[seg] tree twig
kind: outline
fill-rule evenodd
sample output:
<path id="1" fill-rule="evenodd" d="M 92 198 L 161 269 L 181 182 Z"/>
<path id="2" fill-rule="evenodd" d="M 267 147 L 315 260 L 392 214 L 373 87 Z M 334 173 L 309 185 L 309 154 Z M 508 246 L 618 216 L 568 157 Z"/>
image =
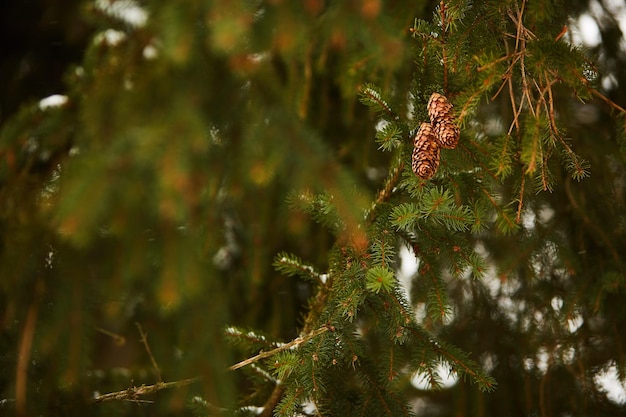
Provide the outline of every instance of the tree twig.
<path id="1" fill-rule="evenodd" d="M 256 355 L 231 366 L 227 369 L 232 370 L 236 370 L 241 368 L 245 366 L 258 361 L 272 356 L 282 351 L 295 347 L 312 339 L 330 330 L 330 326 L 324 326 L 304 336 L 301 336 L 295 339 L 290 342 L 271 350 L 266 352 L 262 351 Z"/>
<path id="2" fill-rule="evenodd" d="M 147 340 L 147 334 L 143 330 L 140 324 L 136 321 L 136 325 L 140 334 L 140 340 L 143 344 L 151 361 L 153 368 L 154 368 L 158 383 L 161 383 L 162 381 L 160 370 L 152 353 Z"/>
<path id="3" fill-rule="evenodd" d="M 117 346 L 121 346 L 125 345 L 126 341 L 125 337 L 121 335 L 119 335 L 111 331 L 98 327 L 94 329 L 99 332 L 112 338 Z"/>
<path id="4" fill-rule="evenodd" d="M 138 387 L 131 387 L 124 390 L 95 396 L 93 400 L 95 402 L 101 402 L 119 400 L 139 402 L 145 402 L 138 397 L 155 393 L 161 390 L 171 388 L 177 388 L 191 384 L 201 379 L 200 377 L 192 378 L 178 381 L 168 382 L 158 382 L 152 385 L 142 385 Z"/>
<path id="5" fill-rule="evenodd" d="M 16 416 L 27 416 L 26 407 L 27 402 L 26 398 L 27 392 L 28 366 L 32 352 L 32 347 L 37 319 L 38 319 L 38 309 L 41 296 L 44 291 L 44 281 L 40 279 L 36 281 L 35 290 L 35 296 L 28 310 L 19 345 L 18 356 L 16 371 L 16 386 L 15 390 Z"/>
<path id="6" fill-rule="evenodd" d="M 263 411 L 260 415 L 260 417 L 272 417 L 274 409 L 282 397 L 284 389 L 281 383 L 278 383 L 275 387 L 272 393 L 268 399 L 263 406 Z"/>

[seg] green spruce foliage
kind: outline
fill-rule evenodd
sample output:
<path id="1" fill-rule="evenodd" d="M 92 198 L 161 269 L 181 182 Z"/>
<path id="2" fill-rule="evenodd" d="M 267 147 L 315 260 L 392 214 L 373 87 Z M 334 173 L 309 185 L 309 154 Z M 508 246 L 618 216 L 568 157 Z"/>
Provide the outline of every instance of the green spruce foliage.
<path id="1" fill-rule="evenodd" d="M 587 5 L 580 2 L 539 0 L 475 1 L 204 1 L 184 2 L 100 0 L 72 5 L 72 15 L 79 13 L 86 45 L 81 57 L 66 67 L 62 89 L 9 102 L 0 112 L 0 415 L 391 416 L 480 416 L 625 415 L 624 403 L 609 398 L 597 375 L 613 370 L 623 384 L 626 373 L 623 297 L 626 280 L 626 130 L 624 53 L 618 23 L 607 18 L 600 27 L 604 42 L 594 50 L 583 49 L 569 29 Z M 429 117 L 427 106 L 432 92 L 447 96 L 462 134 L 456 149 L 443 149 L 436 176 L 426 182 L 411 171 L 413 136 Z"/>

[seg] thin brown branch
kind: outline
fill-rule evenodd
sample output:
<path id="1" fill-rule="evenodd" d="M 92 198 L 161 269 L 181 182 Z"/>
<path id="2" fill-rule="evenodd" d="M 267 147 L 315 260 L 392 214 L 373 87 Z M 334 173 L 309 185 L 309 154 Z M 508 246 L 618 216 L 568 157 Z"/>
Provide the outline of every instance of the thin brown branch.
<path id="1" fill-rule="evenodd" d="M 396 185 L 404 166 L 404 163 L 400 160 L 398 164 L 392 169 L 390 174 L 386 180 L 385 184 L 382 190 L 378 193 L 375 204 L 377 205 L 387 201 L 390 199 L 392 192 Z"/>
<path id="2" fill-rule="evenodd" d="M 469 112 L 468 108 L 469 108 L 471 103 L 475 98 L 477 96 L 483 92 L 482 90 L 478 90 L 470 96 L 468 100 L 466 100 L 465 104 L 461 110 L 459 114 L 457 119 L 459 123 L 462 123 L 463 119 L 466 117 Z"/>
<path id="3" fill-rule="evenodd" d="M 228 368 L 230 370 L 236 370 L 250 364 L 258 361 L 272 356 L 282 351 L 290 349 L 298 346 L 324 333 L 329 330 L 330 330 L 330 326 L 324 326 L 304 336 L 299 337 L 295 339 L 290 342 L 271 350 L 266 352 L 262 351 L 258 354 L 252 357 L 233 365 Z"/>
<path id="4" fill-rule="evenodd" d="M 536 119 L 539 115 L 533 110 L 533 106 L 531 104 L 533 101 L 531 94 L 531 87 L 529 87 L 528 78 L 527 80 L 524 58 L 520 58 L 520 69 L 522 80 L 522 89 L 523 99 L 525 96 L 529 104 L 529 109 Z M 520 102 L 520 106 L 519 113 L 522 109 L 522 104 L 523 100 Z"/>
<path id="5" fill-rule="evenodd" d="M 16 403 L 16 411 L 18 416 L 26 416 L 26 400 L 28 365 L 30 361 L 31 350 L 33 341 L 34 332 L 38 314 L 37 300 L 29 306 L 18 350 L 18 358 L 16 372 L 16 385 L 15 389 Z"/>
<path id="6" fill-rule="evenodd" d="M 274 409 L 282 397 L 284 390 L 282 384 L 278 383 L 275 387 L 270 396 L 267 400 L 263 406 L 263 410 L 259 417 L 272 417 Z"/>
<path id="7" fill-rule="evenodd" d="M 492 96 L 491 101 L 494 101 L 502 91 L 505 85 L 509 83 L 510 82 L 511 74 L 509 73 L 505 73 L 502 77 L 503 80 L 500 86 L 494 95 Z"/>
<path id="8" fill-rule="evenodd" d="M 553 132 L 555 136 L 560 138 L 560 133 L 556 124 L 555 112 L 554 107 L 554 101 L 552 91 L 552 85 L 559 81 L 555 78 L 549 79 L 547 73 L 543 73 L 547 83 L 546 87 L 548 98 L 547 110 L 549 117 L 550 122 Z"/>
<path id="9" fill-rule="evenodd" d="M 623 108 L 595 89 L 591 87 L 588 87 L 590 93 L 603 101 L 611 107 L 619 111 L 619 112 L 626 113 L 626 109 Z"/>
<path id="10" fill-rule="evenodd" d="M 572 71 L 585 86 L 590 93 L 594 96 L 598 98 L 614 109 L 622 113 L 626 113 L 626 109 L 620 106 L 616 103 L 591 86 L 589 80 L 579 74 L 577 69 Z"/>
<path id="11" fill-rule="evenodd" d="M 171 382 L 161 382 L 151 385 L 142 385 L 138 387 L 133 387 L 120 391 L 95 396 L 92 402 L 102 402 L 118 400 L 125 401 L 146 402 L 139 397 L 146 395 L 152 394 L 164 389 L 173 388 L 177 388 L 195 383 L 201 379 L 200 377 Z"/>
<path id="12" fill-rule="evenodd" d="M 520 129 L 519 124 L 519 114 L 518 109 L 516 105 L 516 101 L 514 88 L 510 76 L 508 79 L 509 94 L 510 102 L 512 107 L 513 115 L 513 120 L 506 135 L 510 136 L 514 128 L 519 132 Z M 524 98 L 523 96 L 521 102 Z M 521 111 L 521 106 L 520 109 Z"/>
<path id="13" fill-rule="evenodd" d="M 140 334 L 140 339 L 143 344 L 150 359 L 157 378 L 158 383 L 162 382 L 160 370 L 154 357 L 149 346 L 147 339 L 147 334 L 143 330 L 139 323 L 135 323 L 137 327 Z"/>
<path id="14" fill-rule="evenodd" d="M 125 345 L 126 341 L 125 337 L 105 329 L 98 327 L 94 329 L 99 332 L 112 338 L 117 346 L 121 346 Z"/>
<path id="15" fill-rule="evenodd" d="M 606 234 L 597 224 L 597 223 L 590 218 L 588 214 L 588 210 L 581 206 L 574 196 L 571 187 L 571 179 L 568 177 L 565 182 L 565 192 L 571 205 L 580 216 L 584 224 L 593 231 L 592 234 L 598 237 L 606 247 L 613 257 L 615 263 L 621 267 L 622 263 L 621 258 L 612 243 L 610 238 Z"/>
<path id="16" fill-rule="evenodd" d="M 500 62 L 508 60 L 513 58 L 513 63 L 515 63 L 524 52 L 522 51 L 518 51 L 511 54 L 508 54 L 495 60 L 490 62 L 487 64 L 477 68 L 477 72 L 481 72 L 488 68 L 489 68 Z"/>
<path id="17" fill-rule="evenodd" d="M 523 205 L 523 201 L 525 185 L 525 175 L 521 175 L 521 187 L 519 196 L 518 207 L 516 218 L 516 223 L 520 224 L 521 220 L 521 214 Z"/>
<path id="18" fill-rule="evenodd" d="M 38 308 L 41 296 L 44 290 L 44 280 L 38 279 L 35 285 L 35 295 L 28 309 L 27 314 L 18 349 L 18 357 L 16 371 L 15 396 L 15 405 L 16 415 L 19 417 L 27 415 L 26 407 L 27 403 L 27 390 L 28 368 L 32 351 L 32 347 L 38 314 Z"/>
<path id="19" fill-rule="evenodd" d="M 448 73 L 447 62 L 446 35 L 447 30 L 446 13 L 446 6 L 444 1 L 442 0 L 439 6 L 441 18 L 441 39 L 442 47 L 443 69 L 443 84 L 444 90 L 447 95 L 448 92 Z"/>

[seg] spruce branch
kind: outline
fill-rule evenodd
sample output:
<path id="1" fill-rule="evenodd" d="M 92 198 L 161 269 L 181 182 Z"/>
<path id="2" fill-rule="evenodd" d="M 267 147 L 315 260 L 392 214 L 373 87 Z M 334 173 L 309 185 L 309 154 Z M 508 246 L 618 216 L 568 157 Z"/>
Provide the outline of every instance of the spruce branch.
<path id="1" fill-rule="evenodd" d="M 513 220 L 505 208 L 501 206 L 489 192 L 489 191 L 483 188 L 481 190 L 488 200 L 496 212 L 498 213 L 497 224 L 499 226 L 499 230 L 506 234 L 512 233 L 514 231 L 519 227 L 518 223 Z"/>
<path id="2" fill-rule="evenodd" d="M 300 387 L 295 388 L 291 387 L 285 391 L 287 392 L 279 393 L 283 396 L 281 397 L 276 407 L 275 415 L 284 417 L 291 416 L 295 415 L 295 411 L 299 403 L 299 401 L 303 393 L 303 389 Z M 272 415 L 273 410 L 270 410 L 269 414 L 267 414 L 268 417 Z"/>
<path id="3" fill-rule="evenodd" d="M 409 328 L 412 335 L 418 340 L 426 344 L 440 358 L 452 366 L 455 372 L 469 376 L 473 382 L 477 383 L 481 390 L 489 392 L 494 390 L 498 383 L 491 377 L 485 374 L 479 366 L 469 358 L 466 354 L 456 347 L 437 340 L 424 329 L 415 325 Z M 431 377 L 433 381 L 438 381 L 433 368 Z M 420 362 L 424 365 L 432 361 L 430 361 L 425 358 Z"/>
<path id="4" fill-rule="evenodd" d="M 395 158 L 395 162 L 386 179 L 383 188 L 379 191 L 375 200 L 366 215 L 366 221 L 369 223 L 373 223 L 377 209 L 382 204 L 390 200 L 399 180 L 404 167 L 404 162 L 403 162 L 400 154 Z"/>
<path id="5" fill-rule="evenodd" d="M 233 365 L 227 368 L 230 370 L 236 370 L 243 367 L 256 362 L 262 359 L 270 357 L 280 352 L 290 349 L 294 348 L 322 334 L 331 329 L 331 326 L 324 326 L 306 335 L 298 337 L 290 342 L 280 346 L 276 348 L 266 352 L 263 351 L 256 355 Z"/>
<path id="6" fill-rule="evenodd" d="M 374 110 L 378 113 L 385 115 L 388 120 L 395 121 L 399 121 L 400 117 L 396 114 L 386 100 L 382 96 L 377 87 L 369 83 L 367 83 L 359 88 L 359 98 L 361 102 Z"/>
<path id="7" fill-rule="evenodd" d="M 390 172 L 390 173 L 385 181 L 384 187 L 380 190 L 374 203 L 378 205 L 390 200 L 393 190 L 397 184 L 404 166 L 402 159 L 397 157 L 396 162 Z"/>
<path id="8" fill-rule="evenodd" d="M 403 129 L 399 122 L 393 121 L 388 121 L 379 129 L 377 129 L 375 136 L 376 142 L 380 144 L 378 149 L 385 151 L 391 151 L 401 146 L 402 142 L 403 133 Z"/>
<path id="9" fill-rule="evenodd" d="M 458 348 L 448 345 L 444 346 L 446 347 L 437 346 L 436 349 L 443 358 L 454 367 L 455 371 L 459 372 L 470 377 L 472 381 L 476 382 L 482 391 L 493 391 L 497 385 L 495 380 L 484 373 L 477 364 L 472 361 L 462 352 Z"/>
<path id="10" fill-rule="evenodd" d="M 227 337 L 235 342 L 244 344 L 248 346 L 259 346 L 263 348 L 279 346 L 283 344 L 273 341 L 269 340 L 269 338 L 262 334 L 257 331 L 250 330 L 246 330 L 233 326 L 228 326 L 225 330 L 225 334 Z"/>
<path id="11" fill-rule="evenodd" d="M 285 252 L 280 252 L 275 258 L 273 265 L 277 270 L 288 276 L 292 276 L 297 275 L 310 280 L 320 283 L 324 286 L 327 276 L 316 271 L 312 265 L 305 264 L 299 257 Z"/>
<path id="12" fill-rule="evenodd" d="M 358 369 L 359 373 L 364 377 L 364 382 L 374 390 L 375 397 L 370 400 L 377 401 L 381 406 L 385 416 L 394 416 L 401 415 L 409 417 L 409 413 L 405 404 L 404 404 L 383 386 L 374 375 L 368 372 L 369 368 L 365 366 L 360 366 Z"/>
<path id="13" fill-rule="evenodd" d="M 424 269 L 426 269 L 430 278 L 429 282 L 431 285 L 427 297 L 427 311 L 431 317 L 442 321 L 450 314 L 451 310 L 449 302 L 446 284 L 440 277 L 436 275 L 427 264 Z"/>

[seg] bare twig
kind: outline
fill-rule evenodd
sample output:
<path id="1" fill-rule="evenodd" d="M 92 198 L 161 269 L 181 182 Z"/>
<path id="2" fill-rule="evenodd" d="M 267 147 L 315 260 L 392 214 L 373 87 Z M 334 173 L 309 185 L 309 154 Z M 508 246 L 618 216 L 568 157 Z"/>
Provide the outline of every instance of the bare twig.
<path id="1" fill-rule="evenodd" d="M 110 331 L 99 327 L 98 326 L 95 330 L 99 332 L 112 338 L 117 346 L 121 346 L 125 345 L 126 341 L 125 337 L 123 336 Z"/>
<path id="2" fill-rule="evenodd" d="M 518 207 L 516 218 L 516 223 L 520 224 L 521 220 L 521 214 L 523 206 L 523 202 L 525 185 L 525 175 L 522 175 L 521 182 L 521 187 L 519 196 Z"/>
<path id="3" fill-rule="evenodd" d="M 605 102 L 606 104 L 622 113 L 626 113 L 626 109 L 623 108 L 613 101 L 604 95 L 594 88 L 588 87 L 588 88 L 592 95 L 593 95 Z"/>
<path id="4" fill-rule="evenodd" d="M 201 379 L 200 377 L 171 382 L 161 382 L 151 385 L 142 385 L 138 387 L 131 387 L 121 391 L 113 392 L 101 395 L 96 395 L 93 400 L 95 402 L 101 402 L 117 400 L 139 402 L 147 402 L 139 397 L 152 394 L 164 389 L 173 388 L 177 388 L 191 384 Z"/>
<path id="5" fill-rule="evenodd" d="M 200 377 L 196 377 L 179 381 L 167 382 L 163 382 L 158 365 L 152 353 L 147 340 L 147 334 L 143 329 L 139 323 L 135 323 L 138 329 L 140 336 L 140 340 L 143 344 L 150 359 L 156 375 L 158 382 L 152 385 L 142 385 L 138 387 L 133 386 L 123 390 L 95 396 L 93 400 L 95 402 L 116 401 L 114 400 L 125 401 L 130 401 L 140 403 L 151 402 L 140 398 L 142 396 L 152 394 L 164 389 L 172 388 L 176 388 L 191 384 L 201 379 Z M 110 334 L 110 332 L 99 330 L 106 334 Z"/>
<path id="6" fill-rule="evenodd" d="M 258 354 L 252 357 L 233 365 L 228 368 L 230 370 L 236 370 L 250 364 L 258 361 L 272 356 L 282 351 L 295 347 L 312 339 L 317 336 L 322 334 L 331 329 L 329 326 L 324 326 L 304 336 L 301 336 L 295 339 L 290 342 L 271 350 L 266 352 L 262 351 Z"/>
<path id="7" fill-rule="evenodd" d="M 30 362 L 35 329 L 38 316 L 38 308 L 41 296 L 44 291 L 44 280 L 38 279 L 35 285 L 35 295 L 31 304 L 28 309 L 26 318 L 19 345 L 17 365 L 16 369 L 15 408 L 17 416 L 26 416 L 26 406 L 27 402 L 26 397 L 27 393 L 28 365 Z"/>
<path id="8" fill-rule="evenodd" d="M 137 321 L 136 325 L 140 334 L 141 338 L 140 340 L 143 344 L 150 359 L 156 375 L 158 383 L 161 383 L 162 381 L 160 370 L 152 353 L 147 340 L 147 334 L 143 330 L 140 324 Z"/>
<path id="9" fill-rule="evenodd" d="M 499 58 L 484 65 L 476 69 L 477 72 L 481 72 L 491 67 L 500 62 L 505 61 L 512 59 L 513 59 L 515 63 L 516 61 L 523 52 L 522 51 L 518 51 Z"/>
<path id="10" fill-rule="evenodd" d="M 282 397 L 284 390 L 282 384 L 278 383 L 275 387 L 272 393 L 263 406 L 263 410 L 259 417 L 272 417 L 274 409 Z"/>
<path id="11" fill-rule="evenodd" d="M 439 5 L 440 9 L 441 21 L 441 39 L 442 47 L 443 69 L 443 78 L 444 90 L 447 94 L 448 90 L 448 70 L 447 65 L 448 57 L 447 59 L 446 38 L 447 26 L 448 24 L 446 20 L 446 6 L 444 1 L 442 0 Z"/>

